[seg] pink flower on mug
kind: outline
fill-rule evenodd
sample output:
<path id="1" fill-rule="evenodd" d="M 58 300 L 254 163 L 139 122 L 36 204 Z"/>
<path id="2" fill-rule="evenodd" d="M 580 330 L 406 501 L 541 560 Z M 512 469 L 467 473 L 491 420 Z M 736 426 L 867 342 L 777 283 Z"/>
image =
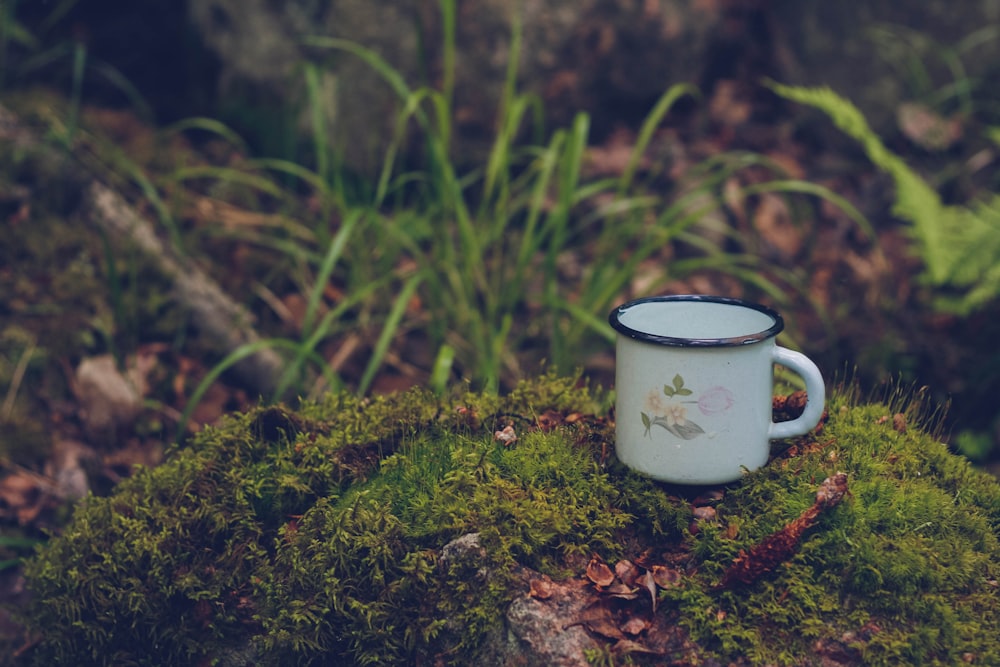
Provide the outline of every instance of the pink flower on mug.
<path id="1" fill-rule="evenodd" d="M 733 406 L 735 401 L 732 392 L 726 388 L 721 386 L 715 386 L 703 393 L 699 398 L 697 402 L 698 407 L 702 414 L 709 415 L 717 414 L 726 411 Z"/>

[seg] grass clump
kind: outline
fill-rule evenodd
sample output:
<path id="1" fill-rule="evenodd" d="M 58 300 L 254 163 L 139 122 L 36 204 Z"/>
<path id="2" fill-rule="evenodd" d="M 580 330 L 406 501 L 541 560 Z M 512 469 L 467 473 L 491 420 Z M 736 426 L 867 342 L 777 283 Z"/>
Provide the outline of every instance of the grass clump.
<path id="1" fill-rule="evenodd" d="M 659 592 L 658 612 L 688 633 L 698 660 L 747 660 L 754 664 L 807 664 L 837 650 L 858 664 L 954 664 L 971 656 L 981 665 L 999 661 L 1000 485 L 920 429 L 915 413 L 892 419 L 893 407 L 854 404 L 844 395 L 835 398 L 822 434 L 800 441 L 723 494 L 713 518 L 691 532 L 692 510 L 682 493 L 632 474 L 607 456 L 614 432 L 598 401 L 573 381 L 549 376 L 521 384 L 512 393 L 437 396 L 425 390 L 367 400 L 340 393 L 292 412 L 282 407 L 260 408 L 201 433 L 190 447 L 176 449 L 162 467 L 137 473 L 108 498 L 88 498 L 63 534 L 50 540 L 25 567 L 34 598 L 27 620 L 40 639 L 35 664 L 321 664 L 336 655 L 345 664 L 471 664 L 490 637 L 501 631 L 506 605 L 526 591 L 522 565 L 557 578 L 582 576 L 589 556 L 596 554 L 611 563 L 623 558 L 683 564 L 679 585 Z M 848 474 L 849 497 L 821 515 L 787 559 L 749 584 L 722 587 L 727 567 L 811 507 L 818 483 L 839 471 Z M 512 424 L 518 440 L 504 443 L 493 434 Z M 453 546 L 472 539 L 474 556 Z"/>

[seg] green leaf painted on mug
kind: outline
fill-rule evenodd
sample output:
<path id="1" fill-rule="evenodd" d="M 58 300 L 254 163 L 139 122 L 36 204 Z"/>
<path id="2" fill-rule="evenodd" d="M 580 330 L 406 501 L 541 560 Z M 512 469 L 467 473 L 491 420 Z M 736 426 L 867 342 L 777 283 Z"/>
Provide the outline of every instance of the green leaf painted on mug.
<path id="1" fill-rule="evenodd" d="M 694 439 L 705 432 L 700 426 L 692 422 L 688 421 L 683 423 L 675 424 L 669 428 L 670 431 L 679 437 L 688 440 Z"/>
<path id="2" fill-rule="evenodd" d="M 675 394 L 681 396 L 687 396 L 693 394 L 692 390 L 686 388 L 676 389 Z"/>
<path id="3" fill-rule="evenodd" d="M 676 393 L 680 393 L 684 386 L 684 380 L 680 374 L 676 374 L 673 380 L 673 385 Z"/>
<path id="4" fill-rule="evenodd" d="M 672 387 L 668 385 L 664 385 L 663 389 L 663 393 L 668 397 L 673 397 L 675 393 L 675 391 Z"/>

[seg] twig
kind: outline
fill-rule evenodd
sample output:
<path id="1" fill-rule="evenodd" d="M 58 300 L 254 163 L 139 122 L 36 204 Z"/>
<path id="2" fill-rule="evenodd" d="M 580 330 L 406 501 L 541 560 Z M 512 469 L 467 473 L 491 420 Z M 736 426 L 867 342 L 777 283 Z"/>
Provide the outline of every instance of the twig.
<path id="1" fill-rule="evenodd" d="M 199 330 L 219 353 L 228 353 L 244 345 L 257 341 L 259 337 L 251 325 L 249 313 L 239 304 L 230 299 L 210 277 L 175 254 L 173 250 L 156 235 L 151 224 L 140 216 L 118 193 L 94 180 L 86 190 L 87 201 L 94 221 L 114 238 L 125 238 L 150 256 L 161 272 L 172 280 L 179 299 L 192 310 Z M 234 369 L 241 379 L 262 394 L 270 394 L 274 389 L 283 365 L 281 357 L 270 348 L 262 348 L 236 364 Z"/>
<path id="2" fill-rule="evenodd" d="M 0 423 L 4 423 L 8 421 L 13 411 L 14 404 L 18 390 L 19 389 L 36 346 L 34 341 L 31 341 L 20 357 L 12 375 L 10 383 L 2 408 L 0 408 Z"/>
<path id="3" fill-rule="evenodd" d="M 797 518 L 780 530 L 766 537 L 749 551 L 741 550 L 738 556 L 724 574 L 718 588 L 732 588 L 738 585 L 749 585 L 787 560 L 793 555 L 799 544 L 803 533 L 814 524 L 822 512 L 837 505 L 847 492 L 847 474 L 840 472 L 824 480 L 817 491 L 815 503 Z"/>
<path id="4" fill-rule="evenodd" d="M 105 231 L 111 238 L 133 244 L 147 254 L 157 267 L 174 285 L 178 299 L 191 310 L 200 333 L 215 353 L 224 356 L 242 346 L 260 339 L 252 325 L 249 312 L 233 300 L 205 273 L 177 254 L 157 236 L 151 223 L 145 219 L 118 193 L 101 183 L 94 174 L 64 151 L 46 144 L 33 129 L 21 123 L 17 115 L 0 105 L 0 139 L 17 149 L 29 151 L 39 159 L 37 169 L 55 175 L 65 192 L 82 198 L 91 220 Z M 268 396 L 274 391 L 284 363 L 273 349 L 263 347 L 236 364 L 233 370 L 251 389 Z"/>

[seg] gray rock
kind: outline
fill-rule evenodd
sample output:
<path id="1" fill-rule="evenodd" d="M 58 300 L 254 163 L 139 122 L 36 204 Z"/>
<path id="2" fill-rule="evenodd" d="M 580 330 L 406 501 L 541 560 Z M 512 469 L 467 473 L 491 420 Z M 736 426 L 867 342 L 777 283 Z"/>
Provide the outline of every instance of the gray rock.
<path id="1" fill-rule="evenodd" d="M 598 648 L 598 642 L 588 634 L 579 621 L 581 613 L 594 597 L 586 591 L 590 584 L 581 578 L 554 583 L 531 569 L 519 567 L 516 578 L 524 583 L 524 592 L 513 600 L 506 612 L 503 626 L 484 640 L 478 661 L 485 667 L 585 667 L 590 664 L 585 657 L 585 650 Z M 486 553 L 481 545 L 479 533 L 470 533 L 454 539 L 442 548 L 440 558 L 442 565 L 460 561 L 473 566 L 485 561 Z M 545 600 L 529 594 L 530 580 L 544 578 L 548 584 Z M 483 568 L 477 568 L 477 576 L 487 578 L 490 573 Z M 453 633 L 461 628 L 452 628 Z"/>
<path id="2" fill-rule="evenodd" d="M 943 0 L 876 0 L 864 3 L 832 3 L 819 0 L 573 0 L 465 0 L 457 3 L 457 70 L 455 75 L 453 156 L 460 163 L 479 162 L 495 134 L 495 120 L 511 54 L 511 25 L 514 9 L 521 6 L 523 31 L 518 78 L 519 90 L 541 98 L 550 128 L 566 125 L 579 110 L 590 112 L 596 128 L 622 122 L 636 125 L 658 96 L 671 85 L 690 81 L 708 89 L 720 78 L 754 83 L 764 73 L 786 83 L 828 85 L 857 103 L 881 131 L 892 123 L 898 104 L 918 94 L 898 66 L 899 58 L 914 57 L 929 68 L 938 86 L 953 83 L 953 75 L 942 63 L 940 46 L 951 47 L 980 28 L 999 25 L 999 0 L 975 0 L 957 5 Z M 348 165 L 369 174 L 380 165 L 395 129 L 399 98 L 369 66 L 348 53 L 306 47 L 302 40 L 311 35 L 345 38 L 372 49 L 401 74 L 412 89 L 426 84 L 439 89 L 443 79 L 442 28 L 438 1 L 402 0 L 395 2 L 292 0 L 190 0 L 189 15 L 208 46 L 222 58 L 222 94 L 256 89 L 247 99 L 270 99 L 274 105 L 292 105 L 303 98 L 302 62 L 321 64 L 320 86 L 331 137 Z M 989 39 L 966 54 L 965 65 L 971 77 L 987 77 L 995 73 L 1000 40 Z M 918 37 L 902 36 L 902 29 L 912 29 Z M 891 38 L 885 26 L 896 26 Z"/>
<path id="3" fill-rule="evenodd" d="M 521 4 L 501 0 L 467 0 L 457 3 L 457 65 L 454 100 L 460 161 L 477 157 L 493 137 L 493 127 L 510 57 L 511 23 L 516 6 L 522 5 L 523 35 L 519 71 L 520 89 L 540 97 L 553 124 L 563 124 L 579 110 L 611 113 L 630 102 L 651 102 L 673 83 L 697 80 L 706 47 L 721 14 L 719 3 L 676 0 L 527 0 Z M 346 38 L 370 48 L 396 68 L 413 89 L 426 82 L 439 87 L 442 77 L 442 30 L 437 1 L 403 0 L 392 3 L 373 3 L 360 0 L 269 2 L 265 0 L 191 0 L 189 14 L 208 46 L 219 55 L 223 63 L 222 82 L 224 91 L 242 82 L 286 103 L 303 95 L 301 64 L 304 59 L 324 65 L 323 87 L 333 139 L 343 148 L 345 163 L 365 171 L 379 165 L 394 128 L 399 99 L 367 65 L 349 54 L 305 48 L 303 38 L 310 35 Z"/>
<path id="4" fill-rule="evenodd" d="M 917 67 L 926 68 L 933 88 L 940 89 L 954 82 L 955 73 L 950 71 L 943 58 L 943 49 L 955 49 L 962 40 L 981 30 L 982 42 L 966 51 L 961 58 L 967 75 L 979 80 L 995 77 L 1000 49 L 1000 3 L 996 0 L 975 0 L 959 3 L 942 0 L 873 0 L 861 3 L 833 3 L 820 0 L 774 0 L 770 14 L 774 23 L 776 64 L 775 75 L 786 83 L 815 86 L 827 85 L 859 106 L 874 126 L 883 132 L 893 123 L 899 104 L 920 94 L 913 76 Z"/>

